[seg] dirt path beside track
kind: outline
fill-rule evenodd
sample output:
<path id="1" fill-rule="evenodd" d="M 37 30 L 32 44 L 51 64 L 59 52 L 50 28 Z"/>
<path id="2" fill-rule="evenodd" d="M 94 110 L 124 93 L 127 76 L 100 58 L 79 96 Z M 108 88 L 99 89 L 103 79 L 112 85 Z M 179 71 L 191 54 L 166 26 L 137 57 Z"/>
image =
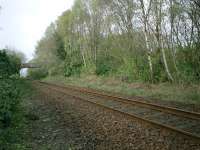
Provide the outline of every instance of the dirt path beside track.
<path id="1" fill-rule="evenodd" d="M 58 107 L 59 104 L 56 104 L 53 99 L 44 94 L 40 92 L 36 92 L 27 102 L 26 100 L 25 106 L 28 111 L 26 116 L 28 121 L 27 122 L 27 127 L 25 131 L 26 139 L 26 149 L 35 150 L 63 150 L 86 149 L 91 149 L 93 143 L 89 141 L 93 139 L 88 136 L 82 135 L 79 126 L 76 122 L 77 119 L 79 119 L 79 116 L 66 107 L 65 112 L 65 116 L 64 118 L 63 113 Z"/>

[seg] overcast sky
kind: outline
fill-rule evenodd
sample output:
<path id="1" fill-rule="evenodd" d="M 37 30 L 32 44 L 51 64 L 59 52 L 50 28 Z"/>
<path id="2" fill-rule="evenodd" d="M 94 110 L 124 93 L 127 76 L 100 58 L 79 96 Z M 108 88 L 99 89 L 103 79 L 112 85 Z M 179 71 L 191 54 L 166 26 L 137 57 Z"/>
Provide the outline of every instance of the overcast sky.
<path id="1" fill-rule="evenodd" d="M 2 9 L 0 13 L 0 49 L 5 47 L 6 46 L 14 48 L 23 52 L 29 60 L 33 57 L 35 46 L 36 44 L 44 34 L 45 30 L 50 23 L 56 20 L 57 17 L 62 14 L 62 12 L 66 10 L 71 8 L 72 5 L 74 0 L 0 0 L 0 5 Z"/>

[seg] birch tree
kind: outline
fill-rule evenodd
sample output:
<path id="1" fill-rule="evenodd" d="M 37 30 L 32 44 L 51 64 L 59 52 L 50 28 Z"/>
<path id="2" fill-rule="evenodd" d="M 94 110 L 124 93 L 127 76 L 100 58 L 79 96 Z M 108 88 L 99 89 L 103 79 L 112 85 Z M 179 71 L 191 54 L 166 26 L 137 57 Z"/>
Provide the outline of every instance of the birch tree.
<path id="1" fill-rule="evenodd" d="M 140 0 L 140 2 L 142 13 L 142 17 L 143 27 L 145 40 L 147 52 L 148 58 L 149 67 L 150 71 L 150 77 L 152 82 L 153 80 L 153 68 L 151 55 L 152 51 L 152 47 L 151 49 L 148 37 L 149 32 L 148 29 L 148 20 L 151 7 L 152 3 L 152 0 L 149 1 L 149 5 L 148 5 L 147 9 L 145 9 L 144 0 Z"/>
<path id="2" fill-rule="evenodd" d="M 160 50 L 161 51 L 164 67 L 169 80 L 174 81 L 174 80 L 169 69 L 168 64 L 166 59 L 166 55 L 165 53 L 163 36 L 162 31 L 162 12 L 163 0 L 156 0 L 154 1 L 155 15 L 156 29 L 155 33 L 157 46 L 158 50 Z"/>

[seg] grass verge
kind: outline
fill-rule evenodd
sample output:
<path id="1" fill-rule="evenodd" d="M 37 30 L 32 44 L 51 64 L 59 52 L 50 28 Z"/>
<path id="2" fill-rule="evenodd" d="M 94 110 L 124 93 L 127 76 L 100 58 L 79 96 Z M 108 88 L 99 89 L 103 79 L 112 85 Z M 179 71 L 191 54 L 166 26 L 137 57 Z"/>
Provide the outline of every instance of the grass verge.
<path id="1" fill-rule="evenodd" d="M 158 99 L 163 101 L 172 102 L 177 102 L 187 104 L 200 104 L 200 86 L 198 85 L 181 85 L 166 83 L 155 84 L 141 83 L 142 82 L 129 83 L 123 82 L 118 79 L 112 77 L 108 77 L 88 76 L 84 75 L 86 76 L 76 77 L 70 77 L 66 78 L 62 76 L 58 76 L 50 77 L 45 78 L 44 81 L 55 83 L 59 84 L 57 83 L 68 85 L 74 85 L 84 87 L 95 88 L 93 89 L 104 90 L 110 92 L 118 93 L 129 96 L 136 96 L 147 97 L 151 99 Z"/>

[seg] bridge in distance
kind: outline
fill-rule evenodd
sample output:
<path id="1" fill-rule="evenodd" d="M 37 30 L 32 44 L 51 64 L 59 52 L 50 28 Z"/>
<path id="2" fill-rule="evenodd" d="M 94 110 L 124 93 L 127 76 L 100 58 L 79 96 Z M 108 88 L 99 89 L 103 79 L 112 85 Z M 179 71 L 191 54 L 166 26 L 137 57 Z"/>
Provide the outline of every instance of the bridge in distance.
<path id="1" fill-rule="evenodd" d="M 26 68 L 40 68 L 40 66 L 36 64 L 30 63 L 25 63 L 21 64 L 21 69 Z"/>

